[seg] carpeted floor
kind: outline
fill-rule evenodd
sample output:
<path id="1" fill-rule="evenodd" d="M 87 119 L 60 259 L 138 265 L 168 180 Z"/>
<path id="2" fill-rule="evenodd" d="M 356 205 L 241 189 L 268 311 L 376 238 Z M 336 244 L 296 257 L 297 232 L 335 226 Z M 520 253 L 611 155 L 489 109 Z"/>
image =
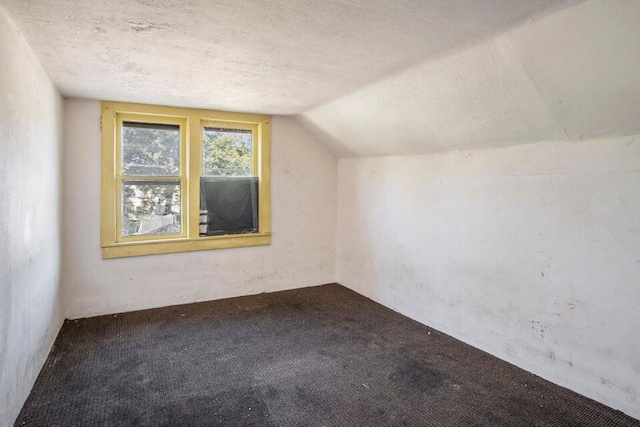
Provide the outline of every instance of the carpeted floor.
<path id="1" fill-rule="evenodd" d="M 337 284 L 319 287 L 135 312 L 66 322 L 46 363 L 15 425 L 22 426 L 259 426 L 640 426 L 639 422 L 605 406 L 553 384 L 385 308 Z"/>

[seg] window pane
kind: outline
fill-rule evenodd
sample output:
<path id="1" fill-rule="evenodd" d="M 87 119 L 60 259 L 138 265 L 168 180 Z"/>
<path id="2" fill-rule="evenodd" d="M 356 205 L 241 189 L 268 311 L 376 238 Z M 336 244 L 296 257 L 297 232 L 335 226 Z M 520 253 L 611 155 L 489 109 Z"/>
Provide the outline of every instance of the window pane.
<path id="1" fill-rule="evenodd" d="M 245 130 L 205 127 L 203 138 L 203 163 L 204 176 L 253 176 L 252 159 L 252 131 Z"/>
<path id="2" fill-rule="evenodd" d="M 151 124 L 128 122 L 124 122 L 122 128 L 122 174 L 127 175 L 144 175 L 148 176 L 179 175 L 180 143 L 180 129 L 178 125 Z"/>
<path id="3" fill-rule="evenodd" d="M 122 236 L 179 234 L 181 230 L 181 198 L 179 181 L 124 181 L 122 192 Z"/>

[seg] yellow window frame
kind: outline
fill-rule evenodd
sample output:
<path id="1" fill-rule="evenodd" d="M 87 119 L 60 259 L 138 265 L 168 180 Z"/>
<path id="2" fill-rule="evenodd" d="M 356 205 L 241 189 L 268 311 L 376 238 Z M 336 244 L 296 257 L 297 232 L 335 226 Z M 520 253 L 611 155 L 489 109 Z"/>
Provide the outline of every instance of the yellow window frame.
<path id="1" fill-rule="evenodd" d="M 262 245 L 269 245 L 271 241 L 270 153 L 271 137 L 270 126 L 271 116 L 263 115 L 126 103 L 103 101 L 102 106 L 102 176 L 101 199 L 101 239 L 102 255 L 105 259 L 135 256 Z M 221 127 L 235 129 L 251 130 L 253 143 L 252 150 L 254 175 L 259 177 L 259 229 L 257 233 L 199 237 L 200 178 L 203 172 L 203 135 L 205 127 Z M 141 180 L 173 180 L 181 182 L 181 234 L 147 236 L 121 236 L 122 207 L 121 194 L 124 179 Z M 146 177 L 123 175 L 121 171 L 121 128 L 124 121 L 131 122 L 173 124 L 179 125 L 181 134 L 180 151 L 180 174 L 175 176 Z"/>

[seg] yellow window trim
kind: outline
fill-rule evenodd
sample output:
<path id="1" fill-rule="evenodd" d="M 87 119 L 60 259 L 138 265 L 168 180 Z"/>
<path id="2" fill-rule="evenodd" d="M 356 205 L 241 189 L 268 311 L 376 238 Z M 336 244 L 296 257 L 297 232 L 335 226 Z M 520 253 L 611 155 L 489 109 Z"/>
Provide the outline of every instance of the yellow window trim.
<path id="1" fill-rule="evenodd" d="M 103 101 L 102 106 L 102 171 L 101 204 L 101 237 L 102 257 L 106 259 L 124 257 L 226 248 L 266 245 L 271 244 L 270 177 L 270 116 L 251 114 Z M 180 150 L 180 173 L 169 178 L 181 183 L 181 207 L 182 217 L 180 234 L 163 236 L 121 236 L 121 205 L 120 194 L 122 183 L 125 178 L 156 180 L 168 180 L 169 176 L 147 177 L 121 175 L 120 164 L 121 148 L 119 129 L 123 121 L 147 122 L 179 125 L 181 133 Z M 251 130 L 253 134 L 253 174 L 259 177 L 259 233 L 199 237 L 200 177 L 202 173 L 203 128 L 210 126 Z"/>

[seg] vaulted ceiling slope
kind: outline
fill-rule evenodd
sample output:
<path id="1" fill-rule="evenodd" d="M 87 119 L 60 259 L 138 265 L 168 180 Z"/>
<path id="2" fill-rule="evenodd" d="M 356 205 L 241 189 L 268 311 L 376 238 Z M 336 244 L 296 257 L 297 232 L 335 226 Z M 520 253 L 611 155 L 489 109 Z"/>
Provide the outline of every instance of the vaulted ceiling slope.
<path id="1" fill-rule="evenodd" d="M 328 0 L 0 0 L 24 33 L 48 73 L 65 96 L 199 107 L 278 114 L 300 113 L 413 65 L 476 39 L 489 36 L 562 6 L 568 0 Z"/>
<path id="2" fill-rule="evenodd" d="M 547 140 L 571 140 L 640 133 L 640 0 L 400 0 L 264 0 L 0 0 L 27 38 L 48 73 L 65 96 L 278 114 L 291 114 L 342 157 L 424 153 L 511 145 Z"/>
<path id="3" fill-rule="evenodd" d="M 298 121 L 314 132 L 340 156 L 372 156 L 421 153 L 502 146 L 548 140 L 575 140 L 640 133 L 640 0 L 590 0 L 576 4 L 488 39 L 478 41 L 435 59 L 425 61 L 352 93 L 297 116 Z"/>

